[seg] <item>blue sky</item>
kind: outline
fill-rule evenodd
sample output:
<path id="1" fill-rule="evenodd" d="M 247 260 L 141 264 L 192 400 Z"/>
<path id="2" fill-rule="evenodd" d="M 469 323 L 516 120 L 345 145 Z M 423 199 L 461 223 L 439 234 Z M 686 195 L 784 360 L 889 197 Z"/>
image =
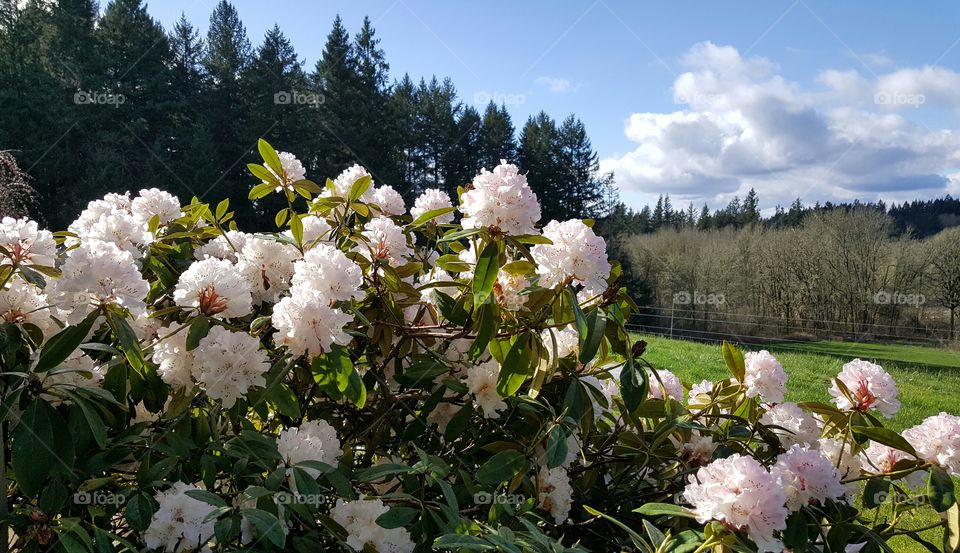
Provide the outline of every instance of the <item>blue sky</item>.
<path id="1" fill-rule="evenodd" d="M 542 109 L 558 119 L 575 112 L 584 122 L 606 170 L 614 170 L 624 198 L 635 207 L 654 200 L 659 193 L 670 193 L 676 206 L 691 201 L 719 206 L 755 186 L 766 210 L 800 196 L 807 202 L 857 199 L 898 201 L 960 192 L 960 139 L 957 112 L 960 104 L 960 5 L 951 3 L 777 1 L 648 3 L 608 0 L 577 2 L 473 2 L 395 0 L 348 2 L 236 0 L 236 4 L 254 45 L 275 22 L 289 37 L 309 69 L 317 61 L 334 14 L 339 13 L 352 33 L 369 14 L 382 41 L 393 76 L 451 76 L 464 102 L 483 104 L 490 98 L 506 102 L 518 128 L 530 114 Z M 182 12 L 205 33 L 214 0 L 153 0 L 147 9 L 169 29 Z"/>

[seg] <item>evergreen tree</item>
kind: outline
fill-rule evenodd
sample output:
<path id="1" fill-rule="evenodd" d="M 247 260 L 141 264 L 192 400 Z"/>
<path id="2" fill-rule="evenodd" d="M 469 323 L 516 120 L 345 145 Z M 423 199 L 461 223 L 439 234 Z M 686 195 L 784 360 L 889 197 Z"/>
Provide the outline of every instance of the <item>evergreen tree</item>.
<path id="1" fill-rule="evenodd" d="M 505 160 L 516 163 L 517 147 L 514 135 L 515 131 L 509 113 L 504 105 L 498 106 L 491 101 L 485 109 L 480 130 L 478 149 L 479 153 L 478 166 L 473 170 L 478 171 L 482 167 L 490 169 L 499 164 L 501 160 Z"/>
<path id="2" fill-rule="evenodd" d="M 553 219 L 564 220 L 564 215 L 568 213 L 567 208 L 564 204 L 564 195 L 561 189 L 561 179 L 558 156 L 559 148 L 558 144 L 559 138 L 555 121 L 542 111 L 538 115 L 530 117 L 522 130 L 518 155 L 520 168 L 527 173 L 527 178 L 541 205 L 541 221 L 545 223 Z"/>
<path id="3" fill-rule="evenodd" d="M 350 125 L 352 118 L 350 112 L 354 103 L 358 77 L 355 67 L 355 58 L 348 33 L 338 14 L 329 34 L 321 57 L 318 61 L 311 79 L 315 91 L 322 96 L 323 100 L 317 114 L 318 125 L 315 144 L 312 150 L 317 157 L 311 165 L 314 173 L 321 175 L 335 176 L 352 163 L 368 164 L 370 160 L 360 158 L 351 149 L 347 142 L 351 133 L 356 131 Z"/>

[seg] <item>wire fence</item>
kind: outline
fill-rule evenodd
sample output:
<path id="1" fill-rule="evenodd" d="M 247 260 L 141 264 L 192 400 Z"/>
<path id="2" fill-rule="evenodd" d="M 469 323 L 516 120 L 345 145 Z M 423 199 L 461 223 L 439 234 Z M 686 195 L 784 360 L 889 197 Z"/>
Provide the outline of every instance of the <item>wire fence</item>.
<path id="1" fill-rule="evenodd" d="M 863 342 L 878 341 L 921 346 L 944 345 L 953 339 L 949 328 L 936 323 L 927 326 L 919 319 L 908 324 L 878 323 L 853 323 L 849 321 L 797 317 L 791 318 L 699 309 L 640 305 L 640 312 L 631 319 L 629 327 L 634 331 L 663 336 L 712 342 L 732 339 L 745 343 L 757 343 L 802 344 L 817 340 L 830 340 Z"/>

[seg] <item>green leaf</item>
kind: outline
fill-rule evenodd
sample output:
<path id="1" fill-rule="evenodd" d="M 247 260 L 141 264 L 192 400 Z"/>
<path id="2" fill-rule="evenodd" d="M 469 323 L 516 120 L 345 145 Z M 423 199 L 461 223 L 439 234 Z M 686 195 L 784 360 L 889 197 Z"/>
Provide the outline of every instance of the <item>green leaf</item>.
<path id="1" fill-rule="evenodd" d="M 862 497 L 862 502 L 864 507 L 872 509 L 880 506 L 886 499 L 889 493 L 890 483 L 889 479 L 881 477 L 868 479 L 864 487 Z"/>
<path id="2" fill-rule="evenodd" d="M 100 415 L 96 410 L 91 403 L 73 389 L 62 389 L 62 391 L 70 397 L 75 405 L 80 409 L 88 426 L 93 436 L 99 447 L 105 448 L 107 443 L 107 429 Z"/>
<path id="3" fill-rule="evenodd" d="M 195 490 L 189 490 L 184 493 L 194 499 L 198 500 L 216 507 L 227 507 L 227 503 L 222 498 L 211 492 L 204 490 L 197 489 Z"/>
<path id="4" fill-rule="evenodd" d="M 200 341 L 208 335 L 210 327 L 209 321 L 207 317 L 202 315 L 195 318 L 194 319 L 189 326 L 186 341 L 186 347 L 187 351 L 191 351 L 197 348 Z"/>
<path id="5" fill-rule="evenodd" d="M 348 388 L 350 376 L 353 371 L 353 365 L 347 352 L 344 348 L 338 345 L 334 345 L 329 352 L 323 355 L 315 357 L 312 363 L 312 369 L 315 382 L 323 386 L 333 384 L 339 392 L 345 392 Z"/>
<path id="6" fill-rule="evenodd" d="M 607 320 L 606 315 L 598 308 L 594 308 L 586 318 L 587 333 L 580 336 L 580 345 L 579 358 L 581 363 L 586 364 L 593 360 L 604 338 Z"/>
<path id="7" fill-rule="evenodd" d="M 566 458 L 568 453 L 567 440 L 567 435 L 561 425 L 555 425 L 548 434 L 547 447 L 547 466 L 551 469 L 560 466 Z"/>
<path id="8" fill-rule="evenodd" d="M 361 482 L 372 482 L 377 481 L 389 476 L 393 476 L 399 474 L 406 474 L 412 472 L 412 468 L 406 465 L 395 463 L 380 464 L 358 471 L 355 475 L 356 479 Z"/>
<path id="9" fill-rule="evenodd" d="M 53 469 L 61 467 L 68 468 L 73 465 L 74 456 L 70 435 L 65 423 L 51 406 L 44 399 L 37 398 L 28 406 L 14 432 L 11 456 L 11 464 L 20 490 L 28 497 L 36 497 Z"/>
<path id="10" fill-rule="evenodd" d="M 357 407 L 362 409 L 365 404 L 366 398 L 366 388 L 358 372 L 354 369 L 349 375 L 347 388 L 344 392 L 345 396 L 353 402 Z"/>
<path id="11" fill-rule="evenodd" d="M 496 334 L 498 329 L 500 320 L 498 306 L 494 303 L 488 303 L 480 306 L 476 311 L 475 324 L 475 328 L 476 336 L 469 350 L 469 354 L 472 359 L 476 359 L 484 352 L 485 352 L 490 341 Z"/>
<path id="12" fill-rule="evenodd" d="M 960 552 L 960 505 L 955 503 L 944 513 L 945 523 L 943 541 L 943 551 L 946 553 L 955 553 Z"/>
<path id="13" fill-rule="evenodd" d="M 475 269 L 473 281 L 474 304 L 478 306 L 483 304 L 491 294 L 499 272 L 499 244 L 495 241 L 489 241 L 484 247 L 477 259 Z"/>
<path id="14" fill-rule="evenodd" d="M 138 372 L 143 372 L 145 362 L 142 350 L 138 339 L 135 332 L 129 324 L 125 317 L 119 315 L 111 310 L 107 310 L 107 319 L 120 344 L 120 348 L 123 352 L 131 366 Z"/>
<path id="15" fill-rule="evenodd" d="M 462 534 L 446 534 L 436 539 L 433 544 L 433 549 L 452 550 L 466 550 L 477 551 L 496 550 L 495 546 L 479 537 Z"/>
<path id="16" fill-rule="evenodd" d="M 528 462 L 526 458 L 520 451 L 514 450 L 504 450 L 494 455 L 479 468 L 476 474 L 477 481 L 483 484 L 492 485 L 507 481 L 511 479 L 516 475 L 526 470 L 528 466 Z"/>
<path id="17" fill-rule="evenodd" d="M 663 503 L 646 503 L 632 511 L 645 516 L 667 516 L 674 517 L 695 518 L 695 514 L 678 505 Z"/>
<path id="18" fill-rule="evenodd" d="M 930 469 L 927 486 L 927 496 L 931 505 L 937 512 L 942 513 L 946 512 L 951 507 L 956 504 L 956 500 L 954 482 L 948 473 L 942 467 L 936 466 Z"/>
<path id="19" fill-rule="evenodd" d="M 258 150 L 266 166 L 273 170 L 276 175 L 283 175 L 283 168 L 276 150 L 264 139 L 260 138 L 258 141 Z"/>
<path id="20" fill-rule="evenodd" d="M 248 194 L 248 200 L 258 200 L 268 195 L 276 189 L 278 185 L 273 183 L 265 182 L 256 185 L 252 187 Z"/>
<path id="21" fill-rule="evenodd" d="M 154 510 L 151 500 L 148 496 L 141 492 L 134 495 L 127 501 L 125 512 L 126 518 L 130 524 L 135 530 L 142 531 L 146 530 L 150 525 Z"/>
<path id="22" fill-rule="evenodd" d="M 281 383 L 269 389 L 266 398 L 268 401 L 276 410 L 280 414 L 295 420 L 300 418 L 301 414 L 300 407 L 296 396 L 290 388 L 285 383 Z"/>
<path id="23" fill-rule="evenodd" d="M 348 197 L 348 201 L 352 203 L 360 199 L 372 184 L 372 176 L 366 175 L 356 180 L 351 187 Z"/>
<path id="24" fill-rule="evenodd" d="M 302 220 L 299 215 L 293 214 L 289 220 L 289 224 L 295 243 L 299 246 L 303 244 L 303 235 L 304 229 Z"/>
<path id="25" fill-rule="evenodd" d="M 529 346 L 530 332 L 528 331 L 518 336 L 510 348 L 501 366 L 496 385 L 497 392 L 504 397 L 513 396 L 528 377 L 532 376 L 531 363 L 532 351 Z"/>
<path id="26" fill-rule="evenodd" d="M 245 509 L 241 511 L 241 516 L 251 523 L 260 539 L 265 539 L 278 547 L 283 548 L 285 544 L 286 536 L 282 526 L 282 522 L 278 520 L 276 516 L 268 512 L 258 509 Z"/>
<path id="27" fill-rule="evenodd" d="M 61 363 L 75 351 L 87 336 L 100 313 L 99 311 L 92 311 L 80 324 L 68 326 L 55 335 L 45 344 L 40 353 L 34 372 L 40 373 L 48 371 Z"/>
<path id="28" fill-rule="evenodd" d="M 880 427 L 852 426 L 853 432 L 879 443 L 907 453 L 916 457 L 916 452 L 912 445 L 899 434 L 891 430 Z"/>
<path id="29" fill-rule="evenodd" d="M 621 396 L 628 411 L 632 412 L 636 410 L 646 398 L 648 393 L 649 385 L 647 374 L 636 365 L 632 359 L 628 359 L 621 370 L 620 377 Z"/>
<path id="30" fill-rule="evenodd" d="M 410 224 L 410 227 L 416 227 L 424 224 L 429 221 L 441 216 L 454 212 L 456 208 L 452 207 L 447 207 L 431 210 L 423 213 Z"/>
<path id="31" fill-rule="evenodd" d="M 734 377 L 741 383 L 745 381 L 745 367 L 744 356 L 740 350 L 724 340 L 722 344 L 722 355 L 726 365 Z"/>
<path id="32" fill-rule="evenodd" d="M 400 506 L 395 506 L 385 513 L 381 515 L 376 519 L 376 523 L 380 526 L 387 529 L 399 528 L 407 526 L 417 519 L 421 514 L 421 510 L 412 507 Z"/>

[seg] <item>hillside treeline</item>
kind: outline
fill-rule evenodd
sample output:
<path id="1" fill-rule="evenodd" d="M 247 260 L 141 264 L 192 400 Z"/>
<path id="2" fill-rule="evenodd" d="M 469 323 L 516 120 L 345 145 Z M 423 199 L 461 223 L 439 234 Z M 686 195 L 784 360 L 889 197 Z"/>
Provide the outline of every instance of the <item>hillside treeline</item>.
<path id="1" fill-rule="evenodd" d="M 848 339 L 895 339 L 905 337 L 950 339 L 954 334 L 956 310 L 960 305 L 960 228 L 951 228 L 923 240 L 899 234 L 892 216 L 872 208 L 814 212 L 795 227 L 779 228 L 755 225 L 738 229 L 699 230 L 695 228 L 665 229 L 649 234 L 621 235 L 620 247 L 638 299 L 647 314 L 641 322 L 657 332 L 697 333 L 704 338 L 713 333 L 770 338 L 814 336 Z"/>
<path id="2" fill-rule="evenodd" d="M 256 140 L 261 137 L 304 160 L 308 176 L 322 183 L 355 162 L 366 166 L 378 183 L 389 184 L 410 199 L 429 186 L 451 191 L 470 181 L 480 167 L 490 168 L 504 158 L 521 166 L 542 203 L 544 220 L 603 216 L 615 200 L 611 176 L 597 173 L 597 157 L 582 123 L 572 115 L 558 121 L 541 111 L 517 129 L 504 105 L 466 103 L 448 78 L 392 76 L 386 54 L 368 18 L 351 34 L 339 17 L 333 21 L 320 59 L 309 67 L 277 25 L 261 37 L 250 37 L 234 6 L 222 0 L 213 9 L 208 33 L 203 37 L 184 16 L 169 30 L 152 18 L 142 0 L 111 0 L 100 13 L 96 0 L 27 0 L 0 4 L 0 150 L 11 151 L 40 194 L 39 216 L 52 228 L 64 228 L 90 200 L 114 192 L 155 186 L 171 191 L 187 202 L 194 194 L 208 200 L 230 197 L 240 226 L 256 229 L 272 226 L 273 205 L 250 206 L 245 197 L 252 183 L 245 164 L 256 160 Z"/>

